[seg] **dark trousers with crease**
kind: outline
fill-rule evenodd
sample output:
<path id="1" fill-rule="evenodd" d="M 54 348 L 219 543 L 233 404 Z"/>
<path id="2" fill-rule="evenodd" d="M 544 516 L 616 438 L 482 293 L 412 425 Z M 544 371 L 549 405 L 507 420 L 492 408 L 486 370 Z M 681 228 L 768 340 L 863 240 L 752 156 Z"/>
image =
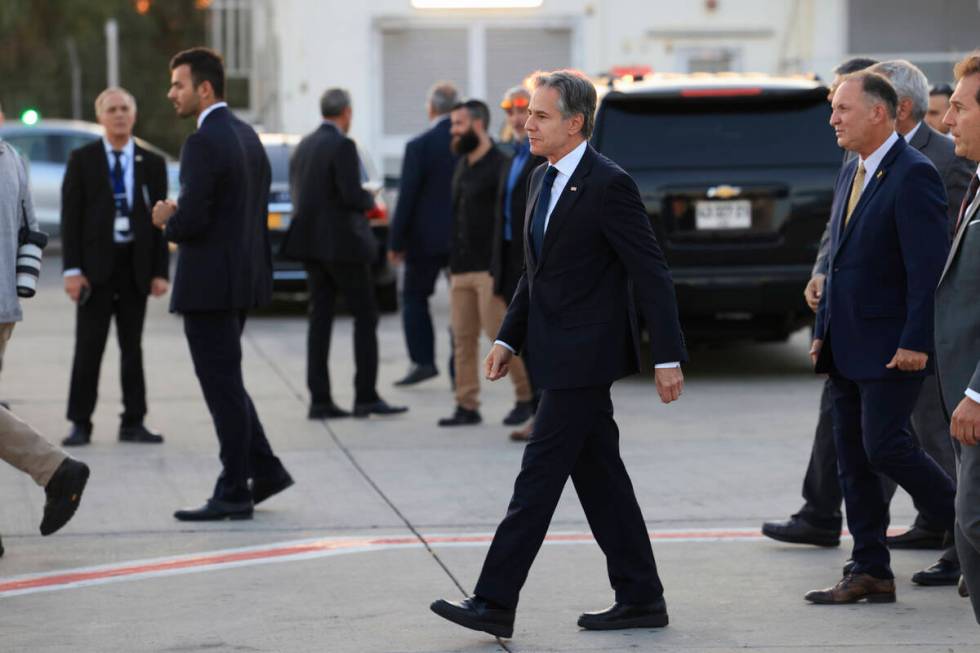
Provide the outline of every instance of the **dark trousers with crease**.
<path id="1" fill-rule="evenodd" d="M 134 277 L 131 245 L 118 245 L 115 252 L 112 276 L 106 283 L 92 286 L 90 295 L 86 302 L 76 307 L 75 345 L 68 401 L 67 418 L 74 423 L 91 427 L 91 418 L 96 406 L 100 370 L 111 321 L 115 317 L 117 338 L 120 349 L 120 377 L 123 400 L 122 426 L 137 426 L 141 424 L 147 411 L 145 382 L 141 344 L 148 296 L 137 287 Z"/>
<path id="2" fill-rule="evenodd" d="M 238 503 L 251 501 L 251 493 L 247 483 L 249 478 L 278 479 L 285 469 L 279 459 L 274 455 L 252 401 L 245 388 L 241 369 L 242 352 L 240 339 L 246 320 L 246 311 L 230 310 L 207 312 L 190 312 L 183 315 L 185 333 L 198 379 L 214 423 L 220 447 L 221 472 L 214 488 L 213 499 Z"/>
<path id="3" fill-rule="evenodd" d="M 834 441 L 831 393 L 829 377 L 825 382 L 821 396 L 818 423 L 803 487 L 804 505 L 796 515 L 816 527 L 839 531 L 842 523 L 841 504 L 843 500 L 837 468 L 837 449 Z M 924 381 L 911 415 L 912 433 L 924 451 L 931 456 L 951 478 L 955 478 L 955 459 L 949 429 L 942 406 L 938 383 L 935 377 L 927 377 Z M 927 516 L 917 513 L 914 523 L 915 527 L 941 533 L 942 524 L 932 523 Z M 890 502 L 897 488 L 896 483 L 887 477 L 881 477 L 886 501 Z M 943 559 L 956 563 L 958 559 L 956 545 L 951 545 L 941 554 Z"/>
<path id="4" fill-rule="evenodd" d="M 648 604 L 663 598 L 663 588 L 658 575 L 648 532 L 629 477 L 619 453 L 619 433 L 614 418 L 609 385 L 559 390 L 543 389 L 532 436 L 527 445 L 506 516 L 496 531 L 474 593 L 509 608 L 516 608 L 520 591 L 546 534 L 553 514 L 567 480 L 571 478 L 594 536 L 606 557 L 608 575 L 617 601 L 629 604 Z"/>
<path id="5" fill-rule="evenodd" d="M 374 285 L 369 264 L 338 262 L 325 263 L 307 262 L 306 267 L 310 292 L 310 310 L 307 355 L 307 381 L 312 404 L 327 404 L 333 401 L 328 365 L 336 300 L 342 294 L 354 319 L 355 403 L 369 403 L 377 400 L 376 384 L 378 368 L 378 348 L 376 331 L 378 320 L 378 310 L 374 294 Z"/>
<path id="6" fill-rule="evenodd" d="M 417 365 L 435 365 L 435 335 L 429 307 L 429 298 L 433 294 L 439 274 L 448 266 L 448 256 L 440 256 L 408 258 L 405 262 L 402 293 L 402 314 L 403 328 L 410 360 Z"/>
<path id="7" fill-rule="evenodd" d="M 889 553 L 885 540 L 888 523 L 888 501 L 878 473 L 894 481 L 909 493 L 917 510 L 930 521 L 951 532 L 953 528 L 955 487 L 952 479 L 919 445 L 909 429 L 910 417 L 923 381 L 921 377 L 868 381 L 852 381 L 834 372 L 830 378 L 834 420 L 834 434 L 838 457 L 840 481 L 846 507 L 848 528 L 854 539 L 852 557 L 855 562 L 854 573 L 866 573 L 879 578 L 892 578 Z"/>

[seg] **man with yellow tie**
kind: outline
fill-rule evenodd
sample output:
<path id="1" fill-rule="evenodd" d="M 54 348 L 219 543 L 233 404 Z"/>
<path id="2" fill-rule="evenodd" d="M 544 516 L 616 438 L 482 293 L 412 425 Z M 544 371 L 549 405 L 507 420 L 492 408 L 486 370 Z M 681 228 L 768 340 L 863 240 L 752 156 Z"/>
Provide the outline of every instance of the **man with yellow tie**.
<path id="1" fill-rule="evenodd" d="M 811 356 L 819 373 L 829 373 L 839 476 L 846 506 L 848 528 L 854 539 L 853 564 L 835 587 L 807 592 L 806 599 L 815 603 L 894 602 L 895 587 L 886 540 L 888 505 L 878 474 L 891 478 L 911 495 L 918 511 L 947 530 L 953 527 L 955 487 L 951 478 L 921 448 L 909 430 L 909 420 L 923 382 L 933 382 L 933 295 L 948 252 L 947 198 L 941 177 L 931 162 L 895 132 L 898 97 L 893 85 L 880 74 L 864 71 L 847 76 L 835 91 L 831 121 L 840 146 L 859 155 L 844 167 L 838 179 L 832 211 L 829 271 L 817 314 Z"/>

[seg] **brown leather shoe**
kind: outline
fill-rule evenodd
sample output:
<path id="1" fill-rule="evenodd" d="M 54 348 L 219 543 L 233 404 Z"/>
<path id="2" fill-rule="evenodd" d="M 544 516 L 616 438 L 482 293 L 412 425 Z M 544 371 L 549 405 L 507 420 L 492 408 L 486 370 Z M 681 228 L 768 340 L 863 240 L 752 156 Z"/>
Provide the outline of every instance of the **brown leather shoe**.
<path id="1" fill-rule="evenodd" d="M 530 437 L 533 431 L 533 419 L 522 428 L 511 432 L 510 437 L 511 441 L 517 441 L 521 442 L 529 440 Z"/>
<path id="2" fill-rule="evenodd" d="M 821 590 L 813 590 L 807 593 L 804 598 L 812 603 L 823 604 L 851 604 L 865 599 L 870 603 L 892 603 L 896 600 L 894 579 L 878 579 L 868 574 L 859 573 L 846 575 L 834 587 Z"/>

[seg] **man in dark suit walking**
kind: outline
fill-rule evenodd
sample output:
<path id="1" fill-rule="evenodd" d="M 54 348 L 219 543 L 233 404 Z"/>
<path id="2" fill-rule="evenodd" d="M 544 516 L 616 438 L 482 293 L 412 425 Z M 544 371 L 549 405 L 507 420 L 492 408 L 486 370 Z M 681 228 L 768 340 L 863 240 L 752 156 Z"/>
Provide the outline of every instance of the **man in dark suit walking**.
<path id="1" fill-rule="evenodd" d="M 396 385 L 412 385 L 436 376 L 434 331 L 428 304 L 440 272 L 448 266 L 451 235 L 451 186 L 457 158 L 452 154 L 449 113 L 458 101 L 458 90 L 449 82 L 440 82 L 432 87 L 427 98 L 431 127 L 408 142 L 404 154 L 397 206 L 390 226 L 389 257 L 392 263 L 405 265 L 402 293 L 402 310 L 403 326 L 411 365 L 406 375 Z"/>
<path id="2" fill-rule="evenodd" d="M 96 116 L 106 131 L 104 137 L 71 153 L 62 186 L 61 227 L 65 291 L 77 305 L 75 347 L 66 417 L 73 423 L 70 434 L 61 442 L 65 446 L 85 445 L 90 442 L 100 368 L 111 321 L 114 316 L 121 353 L 121 383 L 124 409 L 118 434 L 120 442 L 162 443 L 162 436 L 147 429 L 143 422 L 147 409 L 141 343 L 148 295 L 159 296 L 168 290 L 169 258 L 166 241 L 151 221 L 152 206 L 167 196 L 167 173 L 164 158 L 137 145 L 132 138 L 137 109 L 134 97 L 122 88 L 108 88 L 95 101 Z"/>
<path id="3" fill-rule="evenodd" d="M 975 173 L 954 225 L 954 240 L 935 295 L 936 318 L 935 322 L 937 373 L 946 414 L 951 417 L 951 434 L 958 442 L 958 461 L 955 538 L 963 575 L 961 594 L 970 594 L 976 621 L 980 623 L 980 310 L 978 298 L 980 272 L 980 196 L 977 192 L 980 181 Z M 973 160 L 980 160 L 980 56 L 973 54 L 958 63 L 954 71 L 958 82 L 950 101 L 950 108 L 944 119 L 953 137 L 957 155 Z"/>
<path id="4" fill-rule="evenodd" d="M 526 266 L 496 341 L 485 361 L 486 377 L 494 381 L 505 376 L 515 352 L 523 352 L 542 393 L 533 435 L 527 445 L 507 515 L 498 528 L 473 595 L 459 603 L 437 600 L 430 608 L 439 615 L 462 626 L 510 638 L 519 593 L 541 544 L 565 483 L 570 475 L 595 537 L 606 556 L 616 603 L 605 611 L 581 615 L 577 624 L 588 629 L 651 628 L 667 625 L 666 606 L 645 523 L 620 455 L 610 393 L 613 381 L 639 371 L 639 338 L 636 315 L 640 310 L 648 327 L 658 393 L 666 404 L 679 398 L 684 383 L 679 363 L 686 359 L 672 280 L 635 183 L 623 170 L 587 144 L 594 122 L 596 91 L 590 80 L 574 70 L 537 75 L 527 123 L 532 152 L 549 160 L 532 174 L 526 214 Z"/>
<path id="5" fill-rule="evenodd" d="M 933 344 L 933 293 L 948 249 L 946 199 L 941 179 L 933 164 L 895 132 L 898 97 L 892 84 L 880 74 L 864 71 L 848 76 L 835 93 L 831 120 L 839 145 L 860 157 L 846 165 L 837 181 L 832 212 L 830 261 L 825 289 L 819 305 L 811 354 L 818 372 L 830 373 L 835 442 L 849 529 L 854 539 L 853 565 L 835 587 L 807 592 L 806 599 L 814 603 L 894 602 L 895 587 L 885 535 L 888 521 L 887 502 L 878 473 L 892 479 L 910 494 L 919 511 L 945 530 L 953 528 L 953 481 L 920 446 L 909 430 L 910 417 L 925 377 L 931 372 Z"/>
<path id="6" fill-rule="evenodd" d="M 388 405 L 377 393 L 378 346 L 376 332 L 378 316 L 371 265 L 377 255 L 377 245 L 365 213 L 375 206 L 374 197 L 361 186 L 361 166 L 355 142 L 346 136 L 353 116 L 350 97 L 346 90 L 335 88 L 326 90 L 321 99 L 322 126 L 302 140 L 290 162 L 290 184 L 294 207 L 294 217 L 283 244 L 285 256 L 304 262 L 310 289 L 310 317 L 308 337 L 307 377 L 311 400 L 308 418 L 315 419 L 346 417 L 351 414 L 334 404 L 328 370 L 328 361 L 335 305 L 337 294 L 343 294 L 354 319 L 354 353 L 356 363 L 354 417 L 366 417 L 371 414 L 386 415 L 404 412 L 407 408 Z"/>
<path id="7" fill-rule="evenodd" d="M 171 86 L 168 95 L 180 117 L 195 117 L 198 129 L 184 143 L 181 155 L 179 202 L 158 202 L 153 209 L 153 221 L 170 241 L 179 245 L 170 310 L 183 314 L 184 328 L 196 372 L 218 435 L 222 468 L 211 497 L 202 507 L 177 511 L 174 516 L 181 521 L 251 519 L 255 505 L 291 486 L 294 482 L 272 450 L 242 378 L 240 340 L 248 310 L 266 304 L 271 299 L 272 273 L 267 217 L 271 170 L 265 151 L 254 130 L 232 114 L 223 100 L 225 75 L 221 56 L 206 48 L 195 48 L 177 53 L 171 61 Z"/>
<path id="8" fill-rule="evenodd" d="M 546 160 L 542 157 L 532 154 L 525 127 L 530 96 L 530 92 L 523 86 L 515 86 L 507 91 L 500 105 L 506 114 L 508 126 L 513 137 L 512 141 L 513 153 L 511 160 L 502 167 L 495 217 L 490 265 L 495 299 L 507 306 L 513 297 L 524 268 L 524 212 L 527 201 L 527 184 L 532 171 Z M 511 439 L 518 441 L 527 441 L 533 429 L 533 416 L 524 426 L 510 434 Z M 528 380 L 533 385 L 533 378 Z"/>
<path id="9" fill-rule="evenodd" d="M 935 131 L 923 120 L 928 104 L 928 82 L 921 70 L 903 59 L 876 64 L 869 69 L 881 73 L 892 82 L 899 99 L 895 129 L 910 145 L 928 158 L 940 172 L 951 208 L 947 211 L 950 231 L 956 220 L 956 213 L 967 188 L 972 171 L 970 162 L 955 155 L 952 142 Z M 804 484 L 804 492 L 807 502 L 800 514 L 785 523 L 765 523 L 762 533 L 784 541 L 815 544 L 835 544 L 839 541 L 841 492 L 837 475 L 837 457 L 832 434 L 818 428 Z M 925 381 L 911 416 L 912 432 L 924 449 L 951 477 L 955 476 L 953 451 L 936 384 Z M 931 523 L 920 513 L 906 532 L 886 538 L 890 549 L 940 549 L 947 536 L 939 526 Z M 949 585 L 957 583 L 960 573 L 955 547 L 948 545 L 936 563 L 912 576 L 913 582 L 925 585 Z M 827 272 L 830 243 L 830 221 L 822 239 L 809 290 L 820 289 Z M 896 489 L 894 482 L 884 478 L 886 498 L 890 500 Z M 814 309 L 819 298 L 808 293 L 807 300 Z M 821 398 L 821 411 L 829 410 L 829 399 Z"/>

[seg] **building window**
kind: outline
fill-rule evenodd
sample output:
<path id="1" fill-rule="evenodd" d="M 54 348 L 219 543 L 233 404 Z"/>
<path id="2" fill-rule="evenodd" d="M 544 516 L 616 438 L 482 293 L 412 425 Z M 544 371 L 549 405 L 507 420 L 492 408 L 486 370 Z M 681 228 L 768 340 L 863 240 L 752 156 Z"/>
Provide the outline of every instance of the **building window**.
<path id="1" fill-rule="evenodd" d="M 219 52 L 224 58 L 226 78 L 226 100 L 232 107 L 246 109 L 250 107 L 250 78 L 253 67 L 253 0 L 212 0 L 209 7 L 208 31 L 211 47 Z"/>

